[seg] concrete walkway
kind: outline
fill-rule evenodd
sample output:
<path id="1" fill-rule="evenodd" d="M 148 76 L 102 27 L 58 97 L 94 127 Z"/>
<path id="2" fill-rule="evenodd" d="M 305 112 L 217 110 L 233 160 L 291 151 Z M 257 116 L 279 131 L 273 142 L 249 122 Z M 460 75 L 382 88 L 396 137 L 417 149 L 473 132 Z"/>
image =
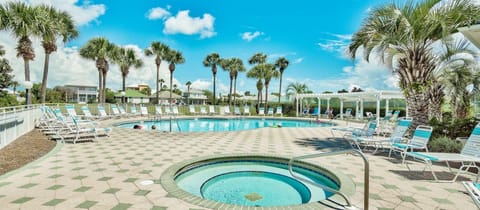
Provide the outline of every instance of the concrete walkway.
<path id="1" fill-rule="evenodd" d="M 162 173 L 172 164 L 197 157 L 215 154 L 256 153 L 272 154 L 284 156 L 295 156 L 339 149 L 349 147 L 344 140 L 331 138 L 330 128 L 266 128 L 246 131 L 211 133 L 167 133 L 152 131 L 114 128 L 110 138 L 101 138 L 94 142 L 62 145 L 43 159 L 5 176 L 0 177 L 0 209 L 167 209 L 184 210 L 205 209 L 170 196 L 162 187 L 159 180 Z M 476 207 L 459 181 L 455 183 L 434 183 L 429 173 L 410 172 L 396 159 L 390 159 L 384 154 L 371 155 L 367 153 L 371 165 L 370 190 L 370 209 L 475 209 Z M 348 155 L 337 156 L 314 159 L 315 163 L 336 168 L 351 177 L 356 184 L 356 192 L 352 199 L 356 206 L 363 206 L 363 163 L 359 157 Z M 155 184 L 145 186 L 139 183 L 147 179 L 154 180 Z M 435 170 L 446 171 L 446 167 L 435 165 Z M 459 180 L 472 180 L 471 174 Z M 413 167 L 422 168 L 421 164 L 415 163 Z M 114 121 L 105 121 L 101 124 L 109 124 Z"/>

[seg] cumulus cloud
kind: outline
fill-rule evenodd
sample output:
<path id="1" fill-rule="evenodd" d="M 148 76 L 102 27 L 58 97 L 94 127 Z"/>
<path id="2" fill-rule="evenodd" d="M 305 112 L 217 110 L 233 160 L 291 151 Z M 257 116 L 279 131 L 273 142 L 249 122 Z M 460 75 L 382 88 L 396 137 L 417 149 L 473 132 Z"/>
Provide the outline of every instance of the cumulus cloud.
<path id="1" fill-rule="evenodd" d="M 258 37 L 259 36 L 264 35 L 264 33 L 259 31 L 254 31 L 256 32 L 245 32 L 241 34 L 242 39 L 247 40 L 245 41 L 249 42 Z"/>
<path id="2" fill-rule="evenodd" d="M 170 12 L 160 7 L 156 7 L 149 10 L 147 14 L 147 18 L 151 20 L 161 19 L 165 19 L 170 16 L 171 16 Z"/>
<path id="3" fill-rule="evenodd" d="M 330 37 L 334 37 L 332 38 L 324 39 L 320 39 L 322 40 L 316 44 L 322 48 L 320 49 L 322 49 L 329 52 L 334 52 L 338 53 L 343 57 L 347 57 L 346 51 L 350 42 L 352 35 L 332 34 L 326 34 Z"/>
<path id="4" fill-rule="evenodd" d="M 98 17 L 104 14 L 106 10 L 105 5 L 101 4 L 93 4 L 88 0 L 22 0 L 21 2 L 28 3 L 32 5 L 37 5 L 44 4 L 54 6 L 54 7 L 67 12 L 71 15 L 77 26 L 78 25 L 83 25 L 87 24 L 92 21 L 96 21 Z M 12 1 L 13 2 L 18 2 L 18 0 L 3 0 L 6 2 Z"/>
<path id="5" fill-rule="evenodd" d="M 212 82 L 210 81 L 200 79 L 196 79 L 198 80 L 193 81 L 191 87 L 192 88 L 200 90 L 210 89 L 210 87 L 212 84 Z"/>
<path id="6" fill-rule="evenodd" d="M 189 14 L 189 10 L 184 10 L 178 12 L 176 16 L 171 16 L 165 20 L 165 26 L 162 33 L 169 34 L 184 34 L 189 35 L 200 34 L 200 38 L 208 38 L 217 34 L 214 30 L 214 23 L 215 19 L 211 14 L 206 13 L 201 17 L 191 17 Z"/>

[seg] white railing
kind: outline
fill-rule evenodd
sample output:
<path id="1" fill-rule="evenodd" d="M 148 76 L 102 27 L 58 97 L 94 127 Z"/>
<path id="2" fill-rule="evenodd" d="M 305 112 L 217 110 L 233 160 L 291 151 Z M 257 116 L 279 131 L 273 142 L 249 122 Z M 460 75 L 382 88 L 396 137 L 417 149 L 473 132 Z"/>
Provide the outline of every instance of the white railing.
<path id="1" fill-rule="evenodd" d="M 40 105 L 36 105 L 7 107 L 0 107 L 0 149 L 4 147 L 15 140 L 19 137 L 33 130 L 35 126 L 35 120 L 40 118 L 42 114 L 40 109 Z"/>

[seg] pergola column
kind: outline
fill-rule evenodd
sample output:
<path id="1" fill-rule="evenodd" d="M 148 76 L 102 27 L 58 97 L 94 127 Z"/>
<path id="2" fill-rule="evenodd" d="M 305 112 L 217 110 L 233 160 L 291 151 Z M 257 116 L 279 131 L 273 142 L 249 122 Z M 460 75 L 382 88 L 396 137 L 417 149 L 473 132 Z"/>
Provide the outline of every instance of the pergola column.
<path id="1" fill-rule="evenodd" d="M 299 104 L 299 100 L 297 96 L 297 94 L 295 97 L 296 101 L 295 99 L 296 103 L 296 107 L 295 105 L 296 109 L 296 117 L 298 117 Z"/>
<path id="2" fill-rule="evenodd" d="M 343 119 L 343 104 L 344 106 L 343 101 L 344 103 L 343 99 L 340 99 L 340 119 L 344 120 Z"/>
<path id="3" fill-rule="evenodd" d="M 330 110 L 330 98 L 327 98 L 327 112 L 331 111 Z M 328 112 L 327 114 L 327 119 L 328 117 Z"/>
<path id="4" fill-rule="evenodd" d="M 355 119 L 358 120 L 359 118 L 359 102 L 358 98 L 355 102 Z"/>
<path id="5" fill-rule="evenodd" d="M 318 104 L 317 109 L 317 118 L 320 118 L 321 108 L 321 98 L 317 97 Z"/>
<path id="6" fill-rule="evenodd" d="M 364 100 L 362 99 L 360 99 L 360 105 L 361 119 L 363 119 L 364 113 L 363 115 L 364 111 Z"/>
<path id="7" fill-rule="evenodd" d="M 376 118 L 377 126 L 379 125 L 380 119 L 380 98 L 377 94 L 376 101 Z"/>
<path id="8" fill-rule="evenodd" d="M 387 98 L 388 99 L 384 99 L 386 100 L 385 109 L 385 116 L 387 116 L 389 112 L 389 99 Z"/>

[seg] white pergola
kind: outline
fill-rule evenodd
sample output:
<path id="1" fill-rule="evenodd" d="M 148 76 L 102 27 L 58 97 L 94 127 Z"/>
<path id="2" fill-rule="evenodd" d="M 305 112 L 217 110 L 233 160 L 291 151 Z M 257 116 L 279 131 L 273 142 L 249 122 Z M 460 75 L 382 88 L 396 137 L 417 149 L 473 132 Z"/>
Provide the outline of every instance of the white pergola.
<path id="1" fill-rule="evenodd" d="M 380 102 L 385 99 L 385 114 L 389 113 L 389 99 L 405 99 L 402 93 L 398 91 L 370 91 L 368 92 L 363 92 L 341 93 L 325 93 L 319 94 L 315 93 L 307 94 L 295 94 L 296 102 L 296 115 L 298 118 L 299 112 L 298 113 L 299 107 L 303 107 L 303 99 L 310 98 L 317 98 L 318 102 L 318 111 L 317 116 L 320 117 L 321 111 L 321 100 L 327 100 L 327 111 L 330 107 L 330 101 L 332 98 L 336 98 L 340 99 L 340 118 L 343 119 L 343 108 L 344 102 L 355 102 L 356 119 L 363 119 L 363 114 L 364 102 L 369 102 L 373 101 L 376 102 L 376 116 L 377 124 L 380 120 Z M 406 107 L 406 114 L 408 117 L 408 110 Z"/>

